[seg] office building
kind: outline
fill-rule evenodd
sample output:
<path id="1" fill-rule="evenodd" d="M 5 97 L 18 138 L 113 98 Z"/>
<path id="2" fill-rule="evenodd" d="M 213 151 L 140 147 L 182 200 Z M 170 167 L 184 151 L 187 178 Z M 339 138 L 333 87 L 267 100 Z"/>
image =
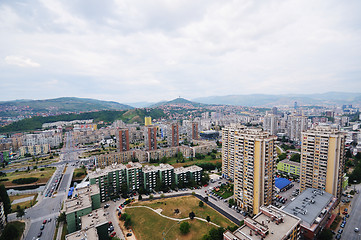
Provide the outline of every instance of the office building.
<path id="1" fill-rule="evenodd" d="M 129 129 L 125 128 L 118 130 L 118 151 L 120 152 L 129 151 Z"/>
<path id="2" fill-rule="evenodd" d="M 235 134 L 234 147 L 235 154 L 234 161 L 234 194 L 238 205 L 246 211 L 255 215 L 259 213 L 260 206 L 265 205 L 270 205 L 272 202 L 274 181 L 275 161 L 276 152 L 275 149 L 275 144 L 276 136 L 269 135 L 271 134 L 260 129 L 244 129 L 239 131 Z"/>
<path id="3" fill-rule="evenodd" d="M 157 148 L 157 127 L 155 126 L 146 126 L 144 132 L 144 138 L 145 148 L 147 151 L 156 150 Z"/>
<path id="4" fill-rule="evenodd" d="M 244 218 L 244 225 L 242 226 L 232 233 L 232 232 L 228 230 L 223 233 L 223 239 L 226 240 L 296 240 L 300 239 L 300 218 L 286 212 L 275 207 L 271 205 L 267 207 L 262 206 L 259 213 L 252 218 Z"/>
<path id="5" fill-rule="evenodd" d="M 168 125 L 167 134 L 167 138 L 168 146 L 171 147 L 175 147 L 179 146 L 179 128 L 178 123 L 173 123 Z"/>
<path id="6" fill-rule="evenodd" d="M 300 143 L 301 141 L 301 133 L 307 130 L 308 126 L 308 121 L 307 117 L 303 116 L 288 116 L 287 123 L 287 134 L 290 140 L 297 142 L 295 143 Z"/>
<path id="7" fill-rule="evenodd" d="M 282 210 L 297 217 L 301 219 L 301 234 L 303 239 L 316 239 L 318 234 L 324 229 L 329 220 L 331 216 L 333 211 L 337 204 L 337 198 L 323 190 L 311 188 L 307 188 L 298 196 Z"/>
<path id="8" fill-rule="evenodd" d="M 316 128 L 302 133 L 301 162 L 301 170 L 300 189 L 303 191 L 308 188 L 322 189 L 338 198 L 341 198 L 343 173 L 345 158 L 345 141 L 346 135 L 336 129 L 332 129 L 328 126 L 317 126 Z"/>

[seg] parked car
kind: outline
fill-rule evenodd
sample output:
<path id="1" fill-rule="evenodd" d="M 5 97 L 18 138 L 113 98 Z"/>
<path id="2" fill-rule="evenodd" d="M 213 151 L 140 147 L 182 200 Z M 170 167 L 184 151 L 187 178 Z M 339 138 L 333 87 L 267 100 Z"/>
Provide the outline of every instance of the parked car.
<path id="1" fill-rule="evenodd" d="M 128 237 L 132 236 L 132 233 L 127 233 L 126 236 Z"/>

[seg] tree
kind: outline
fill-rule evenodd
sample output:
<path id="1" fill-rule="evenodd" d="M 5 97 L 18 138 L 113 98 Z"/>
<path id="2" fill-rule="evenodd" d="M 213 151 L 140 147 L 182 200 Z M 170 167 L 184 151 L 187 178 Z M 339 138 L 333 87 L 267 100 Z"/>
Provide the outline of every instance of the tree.
<path id="1" fill-rule="evenodd" d="M 58 222 L 66 222 L 66 216 L 65 212 L 61 212 L 57 219 Z"/>
<path id="2" fill-rule="evenodd" d="M 195 215 L 195 213 L 193 211 L 189 213 L 189 217 L 192 221 L 194 219 Z"/>
<path id="3" fill-rule="evenodd" d="M 18 218 L 22 218 L 25 214 L 25 213 L 24 209 L 20 208 L 17 210 L 16 217 Z"/>
<path id="4" fill-rule="evenodd" d="M 127 216 L 125 219 L 124 225 L 127 229 L 128 228 L 130 227 L 132 223 L 131 221 L 131 217 L 132 216 L 128 215 Z"/>
<path id="5" fill-rule="evenodd" d="M 230 199 L 228 200 L 230 201 L 228 201 L 230 205 L 234 205 L 235 204 L 235 200 L 232 198 Z"/>
<path id="6" fill-rule="evenodd" d="M 333 237 L 333 235 L 330 229 L 324 229 L 319 235 L 317 239 L 320 240 L 325 240 L 332 239 Z"/>
<path id="7" fill-rule="evenodd" d="M 149 197 L 150 200 L 153 200 L 154 199 L 154 195 L 152 193 Z"/>
<path id="8" fill-rule="evenodd" d="M 210 216 L 207 216 L 206 218 L 207 222 L 210 222 L 211 218 L 210 220 Z"/>
<path id="9" fill-rule="evenodd" d="M 290 159 L 290 161 L 299 162 L 300 162 L 300 154 L 296 153 L 292 155 Z"/>
<path id="10" fill-rule="evenodd" d="M 19 232 L 18 231 L 16 227 L 15 228 L 14 224 L 7 224 L 4 229 L 2 234 L 1 239 L 17 239 L 21 233 Z M 6 237 L 6 238 L 4 237 L 5 235 Z"/>
<path id="11" fill-rule="evenodd" d="M 212 154 L 210 155 L 212 159 L 216 159 L 216 155 L 214 153 L 210 153 Z"/>
<path id="12" fill-rule="evenodd" d="M 160 197 L 163 198 L 166 196 L 163 194 L 161 194 Z"/>
<path id="13" fill-rule="evenodd" d="M 199 201 L 199 207 L 203 207 L 204 205 L 203 201 Z"/>
<path id="14" fill-rule="evenodd" d="M 189 234 L 190 228 L 190 224 L 188 222 L 184 221 L 180 224 L 180 230 L 183 235 L 187 234 L 188 232 Z"/>
<path id="15" fill-rule="evenodd" d="M 287 154 L 285 153 L 281 153 L 278 157 L 280 161 L 286 159 L 287 158 Z"/>
<path id="16" fill-rule="evenodd" d="M 142 200 L 142 196 L 143 195 L 139 194 L 138 199 L 140 202 Z"/>

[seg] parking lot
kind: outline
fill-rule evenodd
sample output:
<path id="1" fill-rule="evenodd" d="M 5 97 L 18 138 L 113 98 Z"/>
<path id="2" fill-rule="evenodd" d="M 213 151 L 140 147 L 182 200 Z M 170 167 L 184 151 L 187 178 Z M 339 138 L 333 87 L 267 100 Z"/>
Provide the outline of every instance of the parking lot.
<path id="1" fill-rule="evenodd" d="M 294 198 L 298 196 L 298 194 L 296 195 L 295 193 L 293 196 L 294 191 L 296 192 L 297 190 L 295 189 L 299 189 L 300 183 L 293 181 L 292 180 L 293 187 L 292 187 L 287 190 L 286 191 L 277 193 L 276 196 L 278 195 L 285 199 L 285 203 L 280 202 L 278 201 L 274 201 L 274 205 L 278 207 L 280 207 L 288 205 L 292 200 Z"/>

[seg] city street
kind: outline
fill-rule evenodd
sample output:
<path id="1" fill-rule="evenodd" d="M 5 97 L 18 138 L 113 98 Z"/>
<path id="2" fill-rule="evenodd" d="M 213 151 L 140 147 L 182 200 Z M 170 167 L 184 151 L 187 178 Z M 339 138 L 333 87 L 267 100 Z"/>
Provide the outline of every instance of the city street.
<path id="1" fill-rule="evenodd" d="M 40 231 L 40 228 L 44 220 L 48 220 L 51 219 L 51 221 L 46 223 L 45 227 L 42 231 L 41 239 L 53 239 L 54 234 L 55 230 L 56 219 L 59 215 L 63 202 L 66 197 L 66 193 L 70 186 L 74 168 L 69 164 L 63 176 L 58 185 L 58 189 L 56 194 L 51 197 L 44 197 L 44 195 L 39 198 L 39 202 L 33 207 L 27 210 L 24 218 L 28 220 L 27 224 L 31 224 L 27 226 L 28 231 L 25 231 L 25 240 L 31 240 L 36 239 Z M 73 143 L 70 134 L 68 134 L 66 140 L 65 148 L 61 156 L 61 164 L 53 176 L 54 176 L 62 172 L 66 164 L 77 160 L 77 153 L 73 151 Z M 45 194 L 52 185 L 54 178 L 51 178 L 47 185 L 47 189 L 42 193 Z"/>
<path id="2" fill-rule="evenodd" d="M 356 227 L 360 229 L 361 229 L 361 201 L 360 192 L 359 194 L 355 194 L 351 202 L 351 209 L 350 216 L 347 220 L 347 222 L 345 226 L 344 231 L 342 234 L 342 239 L 353 240 L 360 240 L 361 238 L 361 232 L 356 233 L 354 230 Z M 360 185 L 356 185 L 356 190 L 357 190 L 361 191 L 361 185 L 359 184 Z"/>

